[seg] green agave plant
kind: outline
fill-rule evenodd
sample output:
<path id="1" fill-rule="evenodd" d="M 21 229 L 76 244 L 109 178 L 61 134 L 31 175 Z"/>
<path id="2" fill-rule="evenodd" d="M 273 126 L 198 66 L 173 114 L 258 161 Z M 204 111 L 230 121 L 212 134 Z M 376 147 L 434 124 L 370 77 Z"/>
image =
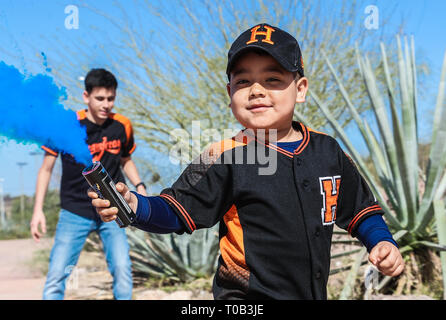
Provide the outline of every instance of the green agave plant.
<path id="1" fill-rule="evenodd" d="M 191 235 L 183 234 L 185 235 L 171 234 L 164 235 L 149 233 L 135 229 L 129 230 L 127 234 L 130 247 L 130 255 L 132 262 L 135 275 L 144 279 L 152 278 L 170 280 L 176 282 L 189 282 L 199 278 L 211 276 L 216 270 L 219 247 L 217 225 L 209 229 L 197 230 Z"/>
<path id="2" fill-rule="evenodd" d="M 404 255 L 419 249 L 439 250 L 443 279 L 443 293 L 446 286 L 446 225 L 445 195 L 446 183 L 445 167 L 446 163 L 446 113 L 444 100 L 446 88 L 446 53 L 443 64 L 432 126 L 432 135 L 428 163 L 424 171 L 419 165 L 419 120 L 417 116 L 418 105 L 417 94 L 417 80 L 413 38 L 410 39 L 410 48 L 405 37 L 403 50 L 401 40 L 397 36 L 398 62 L 397 77 L 392 77 L 384 44 L 381 42 L 382 66 L 385 76 L 385 83 L 378 82 L 369 59 L 360 55 L 357 48 L 357 61 L 362 78 L 366 86 L 377 128 L 373 130 L 367 119 L 360 117 L 333 66 L 326 57 L 326 63 L 336 80 L 347 107 L 366 145 L 376 173 L 372 172 L 367 165 L 365 157 L 358 152 L 348 135 L 330 112 L 327 104 L 323 102 L 310 90 L 310 94 L 334 130 L 372 189 L 381 206 L 386 213 L 385 218 L 400 246 L 400 250 Z M 345 254 L 357 253 L 354 263 L 348 267 L 350 271 L 346 278 L 340 299 L 346 299 L 350 297 L 361 265 L 366 263 L 366 249 L 362 248 Z M 382 288 L 391 278 L 385 277 L 376 289 Z M 303 115 L 296 111 L 295 116 L 305 123 Z M 392 81 L 396 78 L 398 83 Z"/>

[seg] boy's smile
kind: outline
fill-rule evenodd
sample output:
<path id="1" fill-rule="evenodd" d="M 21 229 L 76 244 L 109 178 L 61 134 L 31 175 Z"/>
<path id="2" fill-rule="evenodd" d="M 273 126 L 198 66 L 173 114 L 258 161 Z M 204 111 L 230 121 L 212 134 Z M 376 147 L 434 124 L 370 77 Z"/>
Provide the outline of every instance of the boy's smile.
<path id="1" fill-rule="evenodd" d="M 307 82 L 306 78 L 301 78 L 296 82 L 292 72 L 287 71 L 273 58 L 267 54 L 260 54 L 253 52 L 248 52 L 241 57 L 233 68 L 230 75 L 230 82 L 227 86 L 228 93 L 231 99 L 230 106 L 234 115 L 239 122 L 247 128 L 254 129 L 277 129 L 277 139 L 283 141 L 287 140 L 292 141 L 296 140 L 298 133 L 292 129 L 291 125 L 294 111 L 295 103 L 304 102 L 307 88 Z"/>

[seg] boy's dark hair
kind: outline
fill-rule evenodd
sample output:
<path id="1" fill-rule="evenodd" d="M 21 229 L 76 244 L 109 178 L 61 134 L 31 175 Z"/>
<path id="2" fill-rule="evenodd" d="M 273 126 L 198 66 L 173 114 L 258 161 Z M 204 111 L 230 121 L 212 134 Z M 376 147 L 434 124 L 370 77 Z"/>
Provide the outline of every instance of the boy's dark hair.
<path id="1" fill-rule="evenodd" d="M 100 68 L 96 69 L 91 69 L 87 74 L 85 78 L 84 85 L 85 83 L 85 89 L 88 93 L 92 93 L 93 88 L 98 87 L 103 87 L 108 89 L 112 89 L 116 90 L 118 86 L 117 80 L 114 75 L 110 72 L 104 69 Z"/>

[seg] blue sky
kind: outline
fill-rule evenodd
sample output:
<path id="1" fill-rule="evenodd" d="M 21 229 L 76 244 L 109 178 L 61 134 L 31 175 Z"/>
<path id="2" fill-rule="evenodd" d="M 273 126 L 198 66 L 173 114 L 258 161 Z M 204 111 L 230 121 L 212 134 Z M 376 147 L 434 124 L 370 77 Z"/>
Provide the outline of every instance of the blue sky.
<path id="1" fill-rule="evenodd" d="M 44 0 L 1 0 L 0 5 L 0 46 L 8 48 L 9 53 L 14 52 L 13 57 L 0 49 L 0 60 L 14 66 L 23 72 L 35 73 L 44 71 L 41 58 L 35 48 L 49 55 L 57 44 L 46 41 L 54 37 L 68 45 L 82 39 L 86 39 L 93 35 L 97 37 L 97 42 L 88 43 L 88 48 L 92 53 L 91 66 L 104 64 L 103 57 L 94 54 L 95 50 L 100 44 L 101 34 L 95 34 L 98 24 L 102 27 L 105 22 L 81 5 L 82 1 Z M 422 103 L 426 111 L 425 119 L 421 119 L 421 126 L 423 135 L 428 136 L 431 111 L 437 92 L 441 66 L 446 47 L 446 38 L 443 33 L 446 28 L 446 20 L 443 15 L 446 10 L 446 1 L 440 0 L 391 0 L 373 1 L 365 1 L 358 15 L 368 16 L 364 12 L 366 5 L 375 5 L 382 11 L 393 9 L 393 20 L 386 23 L 397 25 L 404 21 L 406 26 L 405 33 L 415 35 L 417 55 L 421 55 L 431 64 L 432 73 L 429 77 L 427 93 L 424 94 Z M 42 154 L 38 154 L 40 149 L 34 145 L 23 145 L 0 138 L 0 178 L 4 179 L 4 190 L 6 194 L 17 195 L 21 193 L 21 182 L 18 162 L 27 162 L 23 169 L 23 189 L 26 194 L 34 194 L 36 175 L 42 159 Z M 67 15 L 64 11 L 69 4 L 79 6 L 79 29 L 66 29 L 64 24 Z M 109 4 L 113 1 L 103 0 L 90 1 L 97 7 L 113 17 L 119 10 Z M 51 187 L 58 186 L 58 176 L 56 168 L 56 174 Z M 128 12 L 132 13 L 131 2 L 126 0 L 126 5 L 131 7 Z M 110 33 L 111 37 L 117 36 Z"/>

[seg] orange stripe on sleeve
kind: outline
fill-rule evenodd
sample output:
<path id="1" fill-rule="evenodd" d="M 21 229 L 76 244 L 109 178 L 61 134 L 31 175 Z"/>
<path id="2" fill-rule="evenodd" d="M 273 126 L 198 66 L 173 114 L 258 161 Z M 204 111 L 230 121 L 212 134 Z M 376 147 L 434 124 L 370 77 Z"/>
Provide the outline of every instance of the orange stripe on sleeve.
<path id="1" fill-rule="evenodd" d="M 347 230 L 350 234 L 351 232 L 358 221 L 359 219 L 368 213 L 374 211 L 379 210 L 382 208 L 378 205 L 373 205 L 375 206 L 368 207 L 359 212 L 352 220 L 347 228 Z"/>
<path id="2" fill-rule="evenodd" d="M 52 155 L 57 157 L 58 155 L 58 153 L 52 150 L 47 147 L 43 146 L 41 146 L 42 149 L 48 153 Z"/>
<path id="3" fill-rule="evenodd" d="M 134 144 L 132 148 L 129 152 L 129 154 L 132 154 L 136 148 L 136 144 Z"/>
<path id="4" fill-rule="evenodd" d="M 185 219 L 188 225 L 191 230 L 192 231 L 196 230 L 196 226 L 190 216 L 181 204 L 175 199 L 171 196 L 167 194 L 162 194 L 159 196 L 167 200 L 171 203 L 178 209 Z"/>

